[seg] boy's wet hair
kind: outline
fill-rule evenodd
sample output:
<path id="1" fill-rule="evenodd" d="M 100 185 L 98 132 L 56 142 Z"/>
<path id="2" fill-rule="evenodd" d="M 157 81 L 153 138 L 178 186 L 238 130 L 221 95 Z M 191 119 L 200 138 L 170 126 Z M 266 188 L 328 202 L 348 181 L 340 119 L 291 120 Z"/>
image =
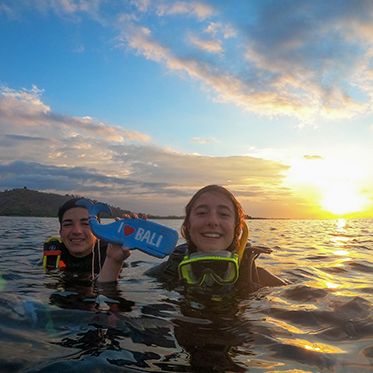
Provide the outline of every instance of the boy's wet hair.
<path id="1" fill-rule="evenodd" d="M 77 204 L 77 201 L 81 199 L 81 197 L 75 197 L 71 199 L 70 199 L 63 204 L 59 209 L 58 212 L 58 216 L 59 222 L 61 225 L 63 217 L 66 211 L 70 210 L 70 209 L 78 207 L 81 208 L 87 208 L 85 207 Z"/>

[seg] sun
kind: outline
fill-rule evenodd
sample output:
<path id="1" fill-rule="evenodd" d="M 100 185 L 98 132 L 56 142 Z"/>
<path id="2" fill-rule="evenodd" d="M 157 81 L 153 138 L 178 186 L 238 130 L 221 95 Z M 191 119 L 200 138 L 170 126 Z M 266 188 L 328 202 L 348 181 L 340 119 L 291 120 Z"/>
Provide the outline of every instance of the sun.
<path id="1" fill-rule="evenodd" d="M 339 215 L 361 211 L 364 207 L 366 202 L 364 197 L 352 186 L 339 185 L 329 189 L 321 192 L 322 196 L 321 205 L 323 209 L 334 214 Z"/>
<path id="2" fill-rule="evenodd" d="M 326 159 L 314 156 L 298 160 L 292 164 L 287 176 L 286 183 L 296 194 L 302 197 L 307 203 L 311 211 L 318 212 L 318 216 L 325 216 L 326 213 L 341 216 L 348 214 L 353 214 L 360 213 L 366 209 L 368 205 L 368 198 L 360 192 L 365 189 L 363 181 L 365 172 L 361 162 L 348 162 L 348 160 L 336 157 Z"/>

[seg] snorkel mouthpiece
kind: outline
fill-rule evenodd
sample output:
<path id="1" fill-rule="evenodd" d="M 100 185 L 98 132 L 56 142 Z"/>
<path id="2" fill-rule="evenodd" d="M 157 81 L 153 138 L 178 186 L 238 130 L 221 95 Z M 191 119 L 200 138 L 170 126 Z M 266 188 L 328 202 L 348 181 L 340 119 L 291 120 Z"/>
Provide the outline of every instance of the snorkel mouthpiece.
<path id="1" fill-rule="evenodd" d="M 110 243 L 121 245 L 129 249 L 138 249 L 148 254 L 159 258 L 163 258 L 171 253 L 174 249 L 178 240 L 178 234 L 176 230 L 167 227 L 150 221 L 138 218 L 124 218 L 108 224 L 100 224 L 96 216 L 103 211 L 111 215 L 111 209 L 107 204 L 101 203 L 94 203 L 87 199 L 82 198 L 75 203 L 88 209 L 89 217 L 88 221 L 93 234 L 97 237 Z"/>

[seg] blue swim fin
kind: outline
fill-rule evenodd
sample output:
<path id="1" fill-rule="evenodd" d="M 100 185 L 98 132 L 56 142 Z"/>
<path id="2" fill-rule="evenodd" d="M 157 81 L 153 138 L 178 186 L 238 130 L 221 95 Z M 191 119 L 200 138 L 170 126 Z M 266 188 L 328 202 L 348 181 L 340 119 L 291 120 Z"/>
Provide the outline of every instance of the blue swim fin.
<path id="1" fill-rule="evenodd" d="M 89 214 L 89 222 L 91 229 L 95 236 L 108 242 L 121 245 L 130 249 L 138 249 L 148 254 L 159 258 L 163 258 L 171 253 L 174 249 L 178 240 L 178 234 L 176 230 L 148 220 L 131 218 L 124 218 L 108 224 L 100 224 L 97 219 L 97 214 L 103 211 L 107 212 L 111 210 L 106 204 L 100 203 L 95 204 L 86 199 L 82 199 L 77 203 L 88 208 Z"/>

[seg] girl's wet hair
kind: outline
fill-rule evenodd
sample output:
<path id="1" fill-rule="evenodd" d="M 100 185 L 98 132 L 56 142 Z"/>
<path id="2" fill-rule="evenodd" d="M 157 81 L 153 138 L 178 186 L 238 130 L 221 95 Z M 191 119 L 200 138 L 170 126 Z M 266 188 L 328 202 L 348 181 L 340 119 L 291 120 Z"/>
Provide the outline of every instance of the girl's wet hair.
<path id="1" fill-rule="evenodd" d="M 191 252 L 198 251 L 191 239 L 188 227 L 189 223 L 190 216 L 193 206 L 200 196 L 205 193 L 210 192 L 214 192 L 223 194 L 231 200 L 234 206 L 235 218 L 235 225 L 234 238 L 231 244 L 228 249 L 230 251 L 236 251 L 239 245 L 239 240 L 241 233 L 241 229 L 244 224 L 246 224 L 244 220 L 245 216 L 243 209 L 240 203 L 230 191 L 223 187 L 218 185 L 208 185 L 197 191 L 193 196 L 185 208 L 185 217 L 181 227 L 181 234 L 185 239 L 189 247 Z"/>

